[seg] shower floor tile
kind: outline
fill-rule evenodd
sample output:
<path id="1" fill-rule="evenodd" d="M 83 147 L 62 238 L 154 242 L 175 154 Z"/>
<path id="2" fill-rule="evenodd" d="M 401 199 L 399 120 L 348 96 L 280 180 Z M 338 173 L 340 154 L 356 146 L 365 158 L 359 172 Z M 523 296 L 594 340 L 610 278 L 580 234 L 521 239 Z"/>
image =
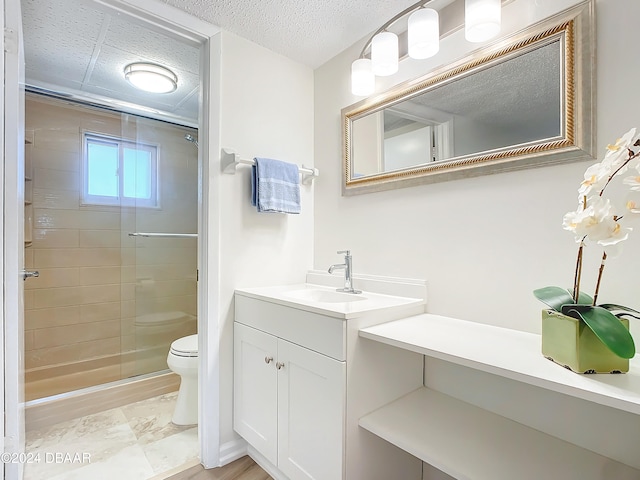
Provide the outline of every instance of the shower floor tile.
<path id="1" fill-rule="evenodd" d="M 170 422 L 177 395 L 177 391 L 132 404 L 60 423 L 43 429 L 27 432 L 26 452 L 34 461 L 25 465 L 24 480 L 71 480 L 92 479 L 145 480 L 189 462 L 197 460 L 199 451 L 197 426 L 176 426 Z"/>

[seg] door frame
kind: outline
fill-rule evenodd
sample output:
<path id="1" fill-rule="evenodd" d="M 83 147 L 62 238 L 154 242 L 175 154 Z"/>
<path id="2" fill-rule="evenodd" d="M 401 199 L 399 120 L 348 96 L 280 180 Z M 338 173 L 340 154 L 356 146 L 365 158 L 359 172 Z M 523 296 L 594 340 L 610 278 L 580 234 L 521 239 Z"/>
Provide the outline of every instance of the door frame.
<path id="1" fill-rule="evenodd" d="M 199 145 L 198 155 L 199 159 L 198 230 L 198 263 L 199 279 L 197 284 L 199 349 L 199 426 L 200 460 L 206 469 L 220 466 L 220 401 L 218 348 L 219 340 L 219 234 L 220 220 L 219 181 L 220 169 L 211 167 L 216 163 L 220 149 L 219 131 L 220 103 L 220 29 L 181 10 L 156 0 L 91 0 L 96 4 L 118 13 L 151 25 L 200 45 L 200 76 Z M 6 366 L 3 352 L 2 377 L 6 375 Z M 3 298 L 3 306 L 11 299 Z M 4 249 L 4 228 L 1 241 Z M 2 316 L 3 330 L 7 323 Z M 0 0 L 4 7 L 4 2 L 17 0 Z M 2 47 L 0 55 L 5 55 Z M 0 103 L 4 111 L 5 103 Z M 3 263 L 3 271 L 8 265 Z M 3 387 L 2 393 L 3 399 L 5 394 Z M 4 47 L 2 38 L 0 45 Z"/>
<path id="2" fill-rule="evenodd" d="M 2 60 L 2 125 L 0 139 L 3 161 L 2 172 L 2 265 L 3 279 L 2 324 L 2 397 L 4 416 L 2 424 L 3 432 L 2 441 L 4 453 L 17 454 L 24 452 L 25 440 L 24 413 L 24 358 L 23 354 L 24 336 L 24 287 L 21 275 L 24 268 L 24 112 L 24 57 L 21 26 L 21 6 L 19 0 L 2 0 L 1 10 L 3 31 Z M 12 480 L 22 478 L 24 466 L 21 462 L 3 462 L 2 477 Z"/>

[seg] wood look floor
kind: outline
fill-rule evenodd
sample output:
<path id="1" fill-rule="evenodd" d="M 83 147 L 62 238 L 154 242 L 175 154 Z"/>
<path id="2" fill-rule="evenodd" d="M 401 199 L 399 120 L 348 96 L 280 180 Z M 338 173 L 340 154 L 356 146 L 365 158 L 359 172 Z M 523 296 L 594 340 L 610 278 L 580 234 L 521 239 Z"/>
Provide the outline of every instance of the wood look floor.
<path id="1" fill-rule="evenodd" d="M 248 456 L 245 456 L 223 467 L 212 469 L 204 469 L 203 465 L 198 465 L 170 477 L 165 480 L 274 480 L 263 470 Z"/>

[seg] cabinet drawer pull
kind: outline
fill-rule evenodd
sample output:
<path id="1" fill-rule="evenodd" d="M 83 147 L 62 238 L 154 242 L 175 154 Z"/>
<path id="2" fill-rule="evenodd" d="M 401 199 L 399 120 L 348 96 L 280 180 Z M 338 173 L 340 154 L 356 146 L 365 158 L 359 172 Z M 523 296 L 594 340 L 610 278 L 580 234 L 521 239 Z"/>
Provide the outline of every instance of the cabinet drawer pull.
<path id="1" fill-rule="evenodd" d="M 267 356 L 265 356 L 264 360 L 266 364 L 268 364 L 273 361 L 273 357 Z"/>
<path id="2" fill-rule="evenodd" d="M 285 365 L 285 364 L 281 362 L 277 362 L 276 364 L 276 368 L 279 370 L 283 368 Z"/>

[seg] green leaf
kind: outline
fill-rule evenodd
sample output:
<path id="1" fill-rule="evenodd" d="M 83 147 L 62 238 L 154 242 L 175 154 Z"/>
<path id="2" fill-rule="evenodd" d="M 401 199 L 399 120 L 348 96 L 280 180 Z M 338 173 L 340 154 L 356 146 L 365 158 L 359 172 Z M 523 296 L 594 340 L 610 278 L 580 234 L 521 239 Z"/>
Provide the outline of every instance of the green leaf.
<path id="1" fill-rule="evenodd" d="M 632 337 L 629 331 L 616 316 L 603 307 L 584 305 L 565 305 L 562 309 L 563 314 L 582 319 L 585 323 L 604 344 L 615 354 L 622 358 L 632 358 L 635 354 L 635 345 Z"/>
<path id="2" fill-rule="evenodd" d="M 637 311 L 628 307 L 616 304 L 602 304 L 598 306 L 605 308 L 609 311 L 616 310 L 620 310 L 623 312 L 615 314 L 615 316 L 619 317 L 623 315 L 627 315 L 635 318 L 640 320 L 640 312 Z"/>
<path id="3" fill-rule="evenodd" d="M 534 296 L 547 305 L 556 311 L 560 312 L 562 305 L 571 304 L 575 303 L 571 294 L 565 289 L 553 286 L 549 286 L 534 290 Z"/>
<path id="4" fill-rule="evenodd" d="M 577 304 L 584 305 L 592 305 L 593 303 L 593 298 L 589 295 L 581 291 L 579 293 L 579 298 L 577 302 Z"/>

